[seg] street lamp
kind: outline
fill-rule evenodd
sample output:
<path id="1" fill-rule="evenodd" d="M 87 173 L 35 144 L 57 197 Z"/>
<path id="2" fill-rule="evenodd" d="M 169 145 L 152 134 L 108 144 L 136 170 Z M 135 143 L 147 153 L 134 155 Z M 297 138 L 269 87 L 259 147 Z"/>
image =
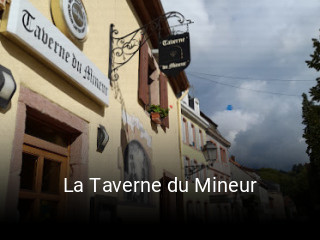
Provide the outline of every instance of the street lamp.
<path id="1" fill-rule="evenodd" d="M 209 162 L 211 166 L 212 166 L 214 162 L 217 158 L 217 149 L 216 145 L 211 142 L 212 141 L 207 141 L 206 144 L 203 149 L 203 153 L 207 162 Z"/>
<path id="2" fill-rule="evenodd" d="M 16 84 L 12 74 L 10 70 L 0 65 L 0 108 L 2 109 L 6 109 L 11 100 L 11 99 L 14 94 L 16 90 Z"/>

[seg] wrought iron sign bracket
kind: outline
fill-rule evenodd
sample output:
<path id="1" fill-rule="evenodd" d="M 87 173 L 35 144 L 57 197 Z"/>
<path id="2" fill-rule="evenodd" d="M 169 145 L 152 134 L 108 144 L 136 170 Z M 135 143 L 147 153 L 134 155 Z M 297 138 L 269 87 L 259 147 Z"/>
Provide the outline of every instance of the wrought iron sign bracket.
<path id="1" fill-rule="evenodd" d="M 185 168 L 185 176 L 189 178 L 190 177 L 194 174 L 201 171 L 202 170 L 209 167 L 210 166 L 206 165 L 202 164 L 203 165 L 199 165 L 187 166 Z"/>
<path id="2" fill-rule="evenodd" d="M 190 20 L 185 18 L 182 14 L 178 12 L 172 11 L 165 14 L 153 20 L 147 24 L 137 29 L 132 32 L 121 37 L 117 37 L 118 33 L 118 30 L 114 28 L 114 24 L 110 24 L 109 55 L 108 78 L 113 81 L 118 81 L 119 77 L 117 70 L 131 60 L 134 56 L 139 50 L 144 43 L 149 40 L 150 37 L 153 32 L 157 32 L 160 40 L 161 24 L 162 22 L 170 18 L 176 18 L 179 24 L 171 27 L 179 27 L 185 25 L 187 26 L 187 32 L 188 30 L 188 25 L 194 22 Z M 140 40 L 140 35 L 138 35 L 139 31 L 144 38 Z"/>

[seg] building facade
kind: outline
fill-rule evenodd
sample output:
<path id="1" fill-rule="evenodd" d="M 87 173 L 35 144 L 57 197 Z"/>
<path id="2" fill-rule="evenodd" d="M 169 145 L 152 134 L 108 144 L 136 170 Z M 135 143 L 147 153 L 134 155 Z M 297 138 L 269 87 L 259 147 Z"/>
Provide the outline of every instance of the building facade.
<path id="1" fill-rule="evenodd" d="M 231 193 L 227 191 L 215 192 L 207 191 L 199 192 L 199 186 L 205 186 L 206 181 L 220 181 L 230 182 L 230 168 L 228 158 L 228 150 L 230 143 L 221 136 L 217 129 L 217 125 L 200 110 L 199 99 L 190 97 L 186 92 L 181 98 L 181 156 L 182 156 L 184 179 L 188 182 L 189 190 L 184 196 L 186 221 L 219 222 L 226 222 L 231 220 L 231 204 L 230 206 Z M 215 149 L 215 154 L 214 159 L 208 161 L 205 153 L 208 142 L 212 143 Z"/>
<path id="2" fill-rule="evenodd" d="M 149 39 L 132 59 L 118 70 L 119 80 L 114 82 L 109 75 L 110 23 L 123 36 L 164 14 L 160 0 L 144 1 L 133 0 L 127 1 L 57 1 L 11 0 L 6 2 L 5 9 L 1 10 L 0 35 L 0 65 L 10 70 L 16 84 L 16 90 L 8 106 L 0 112 L 0 129 L 1 133 L 0 146 L 1 159 L 0 178 L 0 220 L 12 221 L 55 220 L 112 221 L 135 221 L 140 220 L 157 221 L 161 218 L 168 220 L 178 220 L 184 215 L 181 193 L 168 193 L 166 187 L 162 187 L 160 192 L 145 192 L 138 186 L 136 192 L 129 193 L 106 186 L 103 181 L 159 181 L 165 183 L 174 178 L 182 179 L 181 170 L 178 131 L 180 123 L 180 104 L 176 96 L 190 86 L 183 72 L 174 78 L 168 78 L 160 72 L 157 60 L 151 50 L 157 48 L 159 34 L 155 32 L 148 35 Z M 152 103 L 169 109 L 169 115 L 158 124 L 151 120 L 148 108 Z M 160 35 L 165 36 L 171 32 L 166 21 L 162 23 Z"/>
<path id="3" fill-rule="evenodd" d="M 265 222 L 270 221 L 271 214 L 270 207 L 268 188 L 266 184 L 264 184 L 259 175 L 256 174 L 254 170 L 243 166 L 237 162 L 236 162 L 234 157 L 231 157 L 230 160 L 231 176 L 232 180 L 239 182 L 241 181 L 245 183 L 249 181 L 251 182 L 255 181 L 253 192 L 249 192 L 243 191 L 238 193 L 234 198 L 233 206 L 234 210 L 234 213 L 236 217 L 235 221 L 261 222 Z"/>

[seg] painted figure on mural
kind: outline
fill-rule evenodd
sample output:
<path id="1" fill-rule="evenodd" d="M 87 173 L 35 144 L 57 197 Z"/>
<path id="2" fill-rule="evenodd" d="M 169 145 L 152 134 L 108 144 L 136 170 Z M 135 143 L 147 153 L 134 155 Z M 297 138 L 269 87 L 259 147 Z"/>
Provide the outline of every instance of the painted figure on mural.
<path id="1" fill-rule="evenodd" d="M 125 150 L 124 157 L 124 180 L 133 182 L 136 181 L 149 181 L 149 159 L 146 153 L 141 144 L 137 141 L 131 141 L 127 146 Z M 144 203 L 148 203 L 149 199 L 149 195 L 146 191 L 142 191 L 141 186 L 139 185 L 136 192 L 130 192 L 126 194 L 127 200 L 135 202 Z"/>

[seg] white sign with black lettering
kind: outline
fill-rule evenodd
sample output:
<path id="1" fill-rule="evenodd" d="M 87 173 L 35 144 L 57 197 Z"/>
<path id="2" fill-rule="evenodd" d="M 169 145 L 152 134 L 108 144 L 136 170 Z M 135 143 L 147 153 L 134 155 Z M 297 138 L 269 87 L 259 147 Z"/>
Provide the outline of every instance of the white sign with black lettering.
<path id="1" fill-rule="evenodd" d="M 101 103 L 108 105 L 109 99 L 109 93 L 108 95 L 110 81 L 80 50 L 47 19 L 35 8 L 26 0 L 12 0 L 8 20 L 6 32 L 8 33 L 30 49 L 34 53 L 38 54 L 66 75 L 69 76 L 73 83 L 77 85 L 92 97 L 99 101 Z"/>

